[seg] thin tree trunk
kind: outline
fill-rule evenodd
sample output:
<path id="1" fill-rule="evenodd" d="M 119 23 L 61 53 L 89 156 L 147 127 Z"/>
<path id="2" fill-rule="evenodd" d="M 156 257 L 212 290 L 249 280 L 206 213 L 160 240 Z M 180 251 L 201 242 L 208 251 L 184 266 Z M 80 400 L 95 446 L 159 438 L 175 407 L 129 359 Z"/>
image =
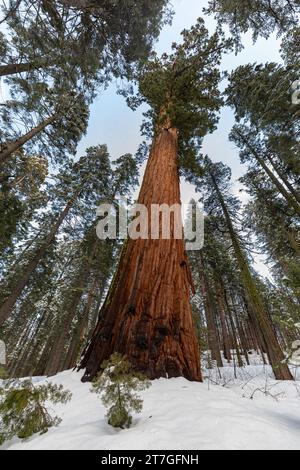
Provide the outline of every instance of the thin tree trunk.
<path id="1" fill-rule="evenodd" d="M 222 336 L 224 347 L 224 356 L 226 360 L 230 363 L 232 359 L 230 347 L 229 337 L 227 328 L 226 319 L 223 301 L 222 297 L 222 293 L 219 285 L 217 285 L 216 288 L 217 304 L 218 302 L 219 312 L 220 322 L 221 326 Z"/>
<path id="2" fill-rule="evenodd" d="M 96 288 L 97 280 L 95 279 L 89 291 L 87 300 L 83 311 L 80 317 L 71 341 L 69 346 L 65 361 L 64 362 L 63 370 L 66 370 L 75 367 L 77 361 L 80 348 L 87 334 L 89 315 L 90 311 L 93 301 Z"/>
<path id="3" fill-rule="evenodd" d="M 230 306 L 229 305 L 226 293 L 225 294 L 225 300 L 227 308 L 231 330 L 233 338 L 234 348 L 236 351 L 236 353 L 238 361 L 238 365 L 239 367 L 243 367 L 244 365 L 241 354 L 239 342 L 238 337 L 236 330 L 236 328 Z"/>
<path id="4" fill-rule="evenodd" d="M 208 336 L 208 342 L 211 353 L 212 359 L 217 362 L 217 366 L 222 369 L 223 363 L 220 348 L 216 323 L 216 319 L 214 317 L 214 313 L 209 285 L 205 272 L 203 257 L 201 251 L 199 255 L 201 263 L 201 266 L 199 266 L 199 274 L 201 286 L 202 296 L 204 300 L 204 309 L 207 326 Z"/>
<path id="5" fill-rule="evenodd" d="M 16 74 L 24 72 L 30 72 L 30 71 L 39 69 L 45 66 L 45 64 L 40 64 L 28 62 L 29 63 L 22 63 L 16 64 L 18 63 L 4 65 L 0 65 L 0 77 L 3 76 L 7 76 Z"/>
<path id="6" fill-rule="evenodd" d="M 273 169 L 277 174 L 289 191 L 294 197 L 299 204 L 300 204 L 300 196 L 299 192 L 296 191 L 293 186 L 288 179 L 284 174 L 278 167 L 274 162 L 272 157 L 269 155 L 267 155 L 268 160 L 270 163 Z"/>
<path id="7" fill-rule="evenodd" d="M 0 309 L 0 325 L 1 327 L 10 315 L 18 299 L 22 293 L 32 275 L 35 271 L 41 259 L 43 258 L 49 247 L 52 243 L 61 225 L 65 219 L 69 212 L 74 202 L 80 191 L 76 191 L 73 197 L 68 203 L 60 215 L 57 220 L 48 234 L 45 238 L 41 245 L 35 252 L 33 257 L 26 266 L 25 266 L 21 276 L 14 284 L 9 295 L 6 299 L 2 305 Z"/>
<path id="8" fill-rule="evenodd" d="M 237 325 L 238 335 L 243 355 L 244 355 L 248 366 L 249 365 L 250 365 L 249 357 L 248 356 L 249 346 L 243 324 L 240 320 L 237 310 L 235 302 L 235 297 L 231 289 L 229 290 L 230 304 L 229 306 L 229 301 L 227 299 L 228 310 L 229 310 L 232 317 L 233 322 Z M 232 313 L 231 311 L 231 307 L 232 309 Z"/>
<path id="9" fill-rule="evenodd" d="M 67 299 L 63 305 L 61 310 L 62 312 L 62 318 L 60 323 L 60 327 L 58 332 L 58 336 L 50 353 L 46 370 L 46 375 L 52 376 L 63 370 L 63 365 L 66 358 L 65 348 L 68 338 L 73 320 L 75 316 L 81 299 L 83 294 L 83 289 L 87 282 L 90 273 L 91 265 L 91 261 L 95 252 L 97 240 L 92 249 L 89 257 L 84 259 L 76 279 L 71 289 L 72 292 L 71 299 Z"/>
<path id="10" fill-rule="evenodd" d="M 241 271 L 242 280 L 248 300 L 250 308 L 250 314 L 253 314 L 254 318 L 254 322 L 258 325 L 263 337 L 267 350 L 268 357 L 276 379 L 281 380 L 294 380 L 287 364 L 283 362 L 285 358 L 280 346 L 271 322 L 267 313 L 264 307 L 264 302 L 252 277 L 245 254 L 243 252 L 236 234 L 225 202 L 217 183 L 213 173 L 210 173 L 211 179 L 215 189 L 222 208 L 233 246 L 238 264 Z"/>
<path id="11" fill-rule="evenodd" d="M 124 247 L 118 269 L 105 303 L 102 309 L 101 317 L 93 335 L 92 339 L 85 352 L 81 367 L 86 369 L 83 381 L 92 380 L 98 372 L 103 361 L 109 358 L 114 351 L 126 355 L 134 368 L 146 374 L 151 378 L 183 376 L 190 380 L 201 381 L 199 350 L 193 321 L 190 300 L 190 290 L 192 282 L 183 240 L 177 240 L 174 236 L 175 227 L 172 219 L 171 226 L 171 240 L 152 239 L 148 230 L 148 239 L 128 240 Z M 154 141 L 146 170 L 138 202 L 146 206 L 150 215 L 152 204 L 180 204 L 179 176 L 177 167 L 178 139 L 177 129 L 171 128 L 159 131 Z"/>
<path id="12" fill-rule="evenodd" d="M 16 140 L 12 142 L 7 142 L 1 145 L 0 156 L 0 164 L 6 162 L 12 154 L 20 148 L 26 143 L 41 132 L 48 126 L 54 122 L 58 118 L 58 114 L 56 113 L 45 120 L 25 134 Z"/>
<path id="13" fill-rule="evenodd" d="M 297 256 L 300 257 L 300 248 L 299 243 L 292 232 L 286 228 L 284 224 L 282 224 L 281 227 L 287 239 L 289 240 L 291 248 L 292 248 Z M 271 205 L 270 207 L 269 201 L 265 198 L 264 203 L 264 204 L 272 217 L 273 215 L 273 209 Z M 254 186 L 256 190 L 256 195 L 258 196 L 260 192 L 260 190 L 256 183 Z"/>
<path id="14" fill-rule="evenodd" d="M 31 361 L 35 361 L 37 353 L 36 349 L 37 341 L 40 331 L 45 321 L 46 315 L 46 310 L 41 317 L 36 327 L 36 328 L 32 334 L 28 339 L 27 345 L 22 354 L 16 365 L 16 366 L 11 375 L 13 377 L 24 377 L 29 376 L 31 371 L 33 368 Z M 49 307 L 52 299 L 47 302 L 47 307 Z"/>

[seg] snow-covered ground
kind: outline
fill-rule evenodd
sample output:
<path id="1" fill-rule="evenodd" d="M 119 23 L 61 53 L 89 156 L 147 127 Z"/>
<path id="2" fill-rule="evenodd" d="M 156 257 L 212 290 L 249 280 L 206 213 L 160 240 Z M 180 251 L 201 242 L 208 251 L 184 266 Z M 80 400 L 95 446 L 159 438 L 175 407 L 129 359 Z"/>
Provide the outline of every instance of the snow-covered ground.
<path id="1" fill-rule="evenodd" d="M 98 397 L 90 392 L 90 384 L 82 384 L 80 380 L 82 374 L 69 371 L 60 374 L 53 378 L 52 382 L 62 385 L 73 393 L 72 401 L 66 405 L 55 406 L 54 413 L 62 418 L 62 422 L 58 428 L 53 428 L 43 435 L 38 435 L 25 442 L 15 440 L 5 444 L 1 449 L 18 450 L 58 449 L 101 450 L 169 450 L 206 450 L 210 449 L 243 450 L 274 450 L 278 449 L 291 450 L 300 450 L 300 382 L 277 382 L 273 379 L 270 369 L 261 365 L 259 360 L 252 358 L 252 366 L 237 370 L 235 379 L 235 370 L 232 364 L 220 370 L 221 376 L 217 370 L 205 371 L 206 381 L 202 384 L 188 382 L 184 378 L 166 380 L 162 379 L 152 382 L 152 387 L 143 393 L 144 407 L 140 415 L 135 416 L 132 428 L 127 430 L 116 430 L 108 425 L 105 418 L 105 410 Z"/>

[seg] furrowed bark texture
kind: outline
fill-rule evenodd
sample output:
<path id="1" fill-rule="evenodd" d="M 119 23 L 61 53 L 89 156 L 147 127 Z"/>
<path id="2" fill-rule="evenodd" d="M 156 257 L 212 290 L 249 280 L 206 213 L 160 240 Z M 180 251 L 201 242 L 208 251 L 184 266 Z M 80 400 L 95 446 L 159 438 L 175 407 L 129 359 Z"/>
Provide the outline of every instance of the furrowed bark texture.
<path id="1" fill-rule="evenodd" d="M 183 376 L 192 381 L 201 381 L 199 350 L 192 318 L 192 312 L 190 302 L 190 292 L 192 281 L 184 246 L 184 240 L 177 240 L 173 237 L 169 240 L 162 239 L 161 234 L 158 240 L 148 239 L 128 240 L 124 247 L 119 266 L 91 341 L 86 350 L 80 367 L 87 369 L 83 381 L 92 380 L 100 369 L 102 362 L 110 357 L 113 352 L 118 352 L 126 356 L 134 368 L 151 378 Z M 177 162 L 178 144 L 177 129 L 162 130 L 156 137 L 152 148 L 139 197 L 138 203 L 145 205 L 150 213 L 151 204 L 167 204 L 171 206 L 180 202 L 180 189 Z M 174 234 L 174 221 L 171 216 L 171 234 Z"/>

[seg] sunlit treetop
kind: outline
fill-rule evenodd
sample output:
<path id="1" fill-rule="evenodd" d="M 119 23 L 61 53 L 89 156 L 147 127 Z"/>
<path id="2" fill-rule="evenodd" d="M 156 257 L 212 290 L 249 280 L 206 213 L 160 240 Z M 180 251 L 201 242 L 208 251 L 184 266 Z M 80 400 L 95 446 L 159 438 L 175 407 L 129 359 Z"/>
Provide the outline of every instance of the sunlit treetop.
<path id="1" fill-rule="evenodd" d="M 124 93 L 130 106 L 135 110 L 141 103 L 147 103 L 150 108 L 145 114 L 146 120 L 143 126 L 143 130 L 146 135 L 151 136 L 163 128 L 176 127 L 179 134 L 180 156 L 185 158 L 192 155 L 201 144 L 202 139 L 206 134 L 214 131 L 218 121 L 218 112 L 223 103 L 220 90 L 218 86 L 221 80 L 220 65 L 222 53 L 232 49 L 232 40 L 226 40 L 219 28 L 211 37 L 205 27 L 203 19 L 199 19 L 196 25 L 189 30 L 183 30 L 182 35 L 183 40 L 181 44 L 173 43 L 171 54 L 163 54 L 160 58 L 155 52 L 149 61 L 140 67 L 135 78 L 138 88 L 138 93 L 134 94 L 135 90 L 133 86 L 128 89 Z"/>
<path id="2" fill-rule="evenodd" d="M 229 84 L 226 90 L 227 100 L 227 104 L 234 108 L 237 121 L 250 120 L 252 124 L 261 129 L 270 131 L 283 132 L 288 130 L 292 134 L 297 134 L 299 131 L 299 105 L 292 104 L 292 83 L 299 78 L 300 64 L 286 67 L 273 63 L 266 64 L 250 64 L 238 67 L 229 77 Z"/>

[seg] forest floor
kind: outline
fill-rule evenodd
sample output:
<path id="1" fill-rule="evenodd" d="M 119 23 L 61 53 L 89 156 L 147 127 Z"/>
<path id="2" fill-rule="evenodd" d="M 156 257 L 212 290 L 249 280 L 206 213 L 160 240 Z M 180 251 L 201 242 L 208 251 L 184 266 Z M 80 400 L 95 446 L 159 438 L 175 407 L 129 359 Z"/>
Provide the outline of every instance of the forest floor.
<path id="1" fill-rule="evenodd" d="M 61 449 L 72 450 L 166 450 L 170 449 L 181 450 L 248 450 L 300 450 L 300 382 L 275 382 L 269 367 L 262 365 L 258 357 L 254 355 L 251 360 L 252 365 L 236 370 L 232 363 L 221 369 L 205 370 L 206 379 L 203 384 L 189 382 L 182 378 L 166 380 L 162 379 L 152 382 L 152 387 L 143 393 L 144 405 L 142 413 L 134 417 L 132 429 L 124 430 L 117 430 L 108 425 L 105 416 L 105 410 L 99 398 L 90 392 L 90 384 L 82 384 L 80 380 L 82 373 L 66 371 L 51 379 L 55 384 L 62 384 L 74 394 L 70 404 L 53 406 L 53 412 L 63 419 L 59 427 L 50 429 L 46 434 L 36 436 L 25 442 L 15 440 L 5 444 L 1 449 L 16 450 Z M 300 380 L 300 371 L 296 371 L 298 375 Z"/>

